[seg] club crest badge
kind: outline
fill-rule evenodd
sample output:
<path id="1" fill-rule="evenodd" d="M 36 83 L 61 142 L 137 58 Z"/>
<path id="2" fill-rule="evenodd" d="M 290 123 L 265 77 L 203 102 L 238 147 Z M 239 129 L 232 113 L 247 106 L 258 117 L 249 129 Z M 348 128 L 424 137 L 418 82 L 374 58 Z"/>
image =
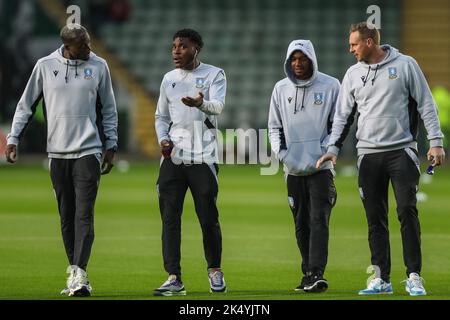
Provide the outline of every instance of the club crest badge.
<path id="1" fill-rule="evenodd" d="M 206 78 L 196 78 L 196 88 L 203 88 L 205 86 L 205 82 Z"/>
<path id="2" fill-rule="evenodd" d="M 324 101 L 324 93 L 322 92 L 318 93 L 314 93 L 314 104 L 317 105 L 322 105 Z"/>
<path id="3" fill-rule="evenodd" d="M 397 71 L 398 70 L 394 67 L 389 67 L 388 69 L 389 75 L 389 79 L 394 79 L 398 78 Z"/>
<path id="4" fill-rule="evenodd" d="M 292 99 L 292 97 L 289 97 L 288 100 L 289 103 L 291 103 Z"/>
<path id="5" fill-rule="evenodd" d="M 93 78 L 93 72 L 91 68 L 85 68 L 84 71 L 84 79 L 87 80 L 92 80 Z"/>

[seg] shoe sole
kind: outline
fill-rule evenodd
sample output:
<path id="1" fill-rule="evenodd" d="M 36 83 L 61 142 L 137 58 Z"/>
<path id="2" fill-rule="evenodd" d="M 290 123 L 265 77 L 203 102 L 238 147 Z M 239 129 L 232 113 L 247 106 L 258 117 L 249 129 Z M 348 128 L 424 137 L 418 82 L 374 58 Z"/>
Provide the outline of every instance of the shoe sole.
<path id="1" fill-rule="evenodd" d="M 184 296 L 186 295 L 186 291 L 173 292 L 171 291 L 154 291 L 153 294 L 155 296 L 163 296 L 167 297 L 172 296 Z"/>
<path id="2" fill-rule="evenodd" d="M 77 297 L 89 297 L 91 294 L 89 290 L 85 287 L 81 287 L 83 288 L 77 290 L 73 292 L 70 296 Z"/>
<path id="3" fill-rule="evenodd" d="M 385 292 L 369 293 L 363 293 L 359 292 L 358 295 L 390 295 L 394 293 L 392 292 Z"/>
<path id="4" fill-rule="evenodd" d="M 303 289 L 295 288 L 294 291 L 299 292 L 305 292 L 305 291 L 304 287 Z"/>
<path id="5" fill-rule="evenodd" d="M 321 293 L 326 291 L 328 287 L 328 285 L 326 281 L 320 280 L 316 282 L 310 287 L 305 287 L 304 290 L 305 292 L 312 293 Z"/>
<path id="6" fill-rule="evenodd" d="M 409 288 L 407 286 L 406 288 L 407 294 L 408 292 L 410 296 L 426 296 L 426 292 L 424 293 L 419 294 L 411 293 Z"/>
<path id="7" fill-rule="evenodd" d="M 210 289 L 210 293 L 227 293 L 227 287 L 223 288 L 225 289 L 217 290 L 215 290 L 211 288 Z"/>

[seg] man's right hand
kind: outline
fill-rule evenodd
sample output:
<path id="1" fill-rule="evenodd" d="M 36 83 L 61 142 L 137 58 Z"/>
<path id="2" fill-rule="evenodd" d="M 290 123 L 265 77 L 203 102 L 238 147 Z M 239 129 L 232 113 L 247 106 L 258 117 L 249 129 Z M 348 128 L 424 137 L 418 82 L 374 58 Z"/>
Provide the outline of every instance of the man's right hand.
<path id="1" fill-rule="evenodd" d="M 331 160 L 334 166 L 335 164 L 336 166 L 337 159 L 337 155 L 333 153 L 327 152 L 329 153 L 324 154 L 316 163 L 316 168 L 319 170 L 322 164 L 322 163 Z"/>
<path id="2" fill-rule="evenodd" d="M 6 148 L 5 154 L 7 162 L 12 163 L 14 164 L 17 160 L 17 146 L 12 144 L 8 144 Z"/>
<path id="3" fill-rule="evenodd" d="M 161 154 L 163 155 L 164 159 L 170 159 L 173 147 L 174 146 L 172 141 L 166 140 L 162 140 L 161 143 Z"/>

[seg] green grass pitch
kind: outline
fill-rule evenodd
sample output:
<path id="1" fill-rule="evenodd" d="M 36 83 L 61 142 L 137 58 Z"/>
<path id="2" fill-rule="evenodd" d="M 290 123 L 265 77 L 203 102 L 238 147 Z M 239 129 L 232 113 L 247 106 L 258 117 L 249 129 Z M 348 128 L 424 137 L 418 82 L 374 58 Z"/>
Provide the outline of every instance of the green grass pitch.
<path id="1" fill-rule="evenodd" d="M 274 299 L 413 299 L 406 294 L 402 281 L 405 276 L 399 227 L 392 190 L 390 196 L 390 231 L 392 258 L 392 271 L 391 276 L 394 292 L 393 296 L 359 297 L 356 292 L 364 287 L 368 276 L 366 270 L 370 263 L 366 220 L 358 192 L 356 177 L 336 176 L 338 200 L 331 217 L 330 227 L 329 259 L 325 276 L 329 282 L 329 290 L 323 294 L 297 293 L 293 291 L 300 281 L 300 256 L 295 241 L 293 220 L 287 202 L 286 189 L 281 171 L 276 176 L 260 176 L 258 166 L 220 165 L 218 204 L 223 237 L 223 254 L 222 265 L 229 290 L 228 294 L 212 295 L 209 290 L 200 228 L 189 191 L 186 197 L 183 215 L 182 236 L 182 270 L 188 296 L 168 299 Z M 102 178 L 95 211 L 95 240 L 88 271 L 94 291 L 91 299 L 161 299 L 152 296 L 152 290 L 168 278 L 163 269 L 161 253 L 161 226 L 155 185 L 158 173 L 158 163 L 131 163 L 130 172 L 122 173 L 115 168 L 112 174 Z M 41 165 L 0 165 L 0 299 L 73 299 L 59 296 L 59 292 L 65 285 L 67 261 L 65 256 L 59 226 L 59 218 L 48 172 Z M 418 203 L 422 231 L 423 271 L 428 296 L 415 299 L 450 299 L 450 168 L 438 168 L 430 184 L 421 184 L 421 192 L 428 194 L 428 201 Z M 338 173 L 345 165 L 340 162 L 337 167 Z"/>

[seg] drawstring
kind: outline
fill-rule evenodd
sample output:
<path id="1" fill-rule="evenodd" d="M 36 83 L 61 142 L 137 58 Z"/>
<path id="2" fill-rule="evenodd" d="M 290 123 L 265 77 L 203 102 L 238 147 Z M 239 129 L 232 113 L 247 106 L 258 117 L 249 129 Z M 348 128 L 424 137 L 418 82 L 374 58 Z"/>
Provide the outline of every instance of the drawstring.
<path id="1" fill-rule="evenodd" d="M 363 87 L 365 86 L 370 72 L 371 70 L 371 66 L 369 66 L 368 71 L 365 77 L 361 77 L 361 78 L 363 82 Z"/>
<path id="2" fill-rule="evenodd" d="M 69 60 L 66 61 L 67 65 L 66 67 L 66 71 L 65 80 L 67 84 L 68 82 L 68 76 L 69 64 Z"/>
<path id="3" fill-rule="evenodd" d="M 66 83 L 68 83 L 68 79 L 69 65 L 69 60 L 67 60 L 66 63 L 66 72 L 65 79 Z M 75 72 L 75 77 L 76 79 L 79 75 L 78 74 L 78 61 L 75 61 L 75 68 L 76 74 Z"/>
<path id="4" fill-rule="evenodd" d="M 375 71 L 374 76 L 372 80 L 372 85 L 373 87 L 374 83 L 376 77 L 377 71 L 379 67 L 379 65 L 377 65 Z"/>
<path id="5" fill-rule="evenodd" d="M 294 114 L 296 114 L 298 110 L 297 109 L 297 99 L 298 91 L 298 87 L 296 87 L 296 91 L 295 102 Z M 305 94 L 306 88 L 303 88 L 303 93 L 301 106 L 300 110 L 303 110 L 304 108 L 304 104 Z"/>
<path id="6" fill-rule="evenodd" d="M 306 88 L 303 88 L 303 94 L 302 101 L 301 110 L 305 109 L 304 108 L 304 101 Z"/>
<path id="7" fill-rule="evenodd" d="M 361 78 L 363 82 L 363 87 L 365 86 L 369 76 L 371 69 L 372 71 L 371 66 L 369 66 L 368 71 L 366 75 L 366 77 L 361 77 Z M 375 70 L 374 77 L 373 77 L 371 82 L 373 87 L 374 84 L 378 69 L 379 69 L 379 65 L 377 65 L 375 69 L 373 70 Z"/>
<path id="8" fill-rule="evenodd" d="M 297 112 L 297 99 L 298 87 L 296 87 L 295 103 L 294 114 L 298 113 Z"/>

